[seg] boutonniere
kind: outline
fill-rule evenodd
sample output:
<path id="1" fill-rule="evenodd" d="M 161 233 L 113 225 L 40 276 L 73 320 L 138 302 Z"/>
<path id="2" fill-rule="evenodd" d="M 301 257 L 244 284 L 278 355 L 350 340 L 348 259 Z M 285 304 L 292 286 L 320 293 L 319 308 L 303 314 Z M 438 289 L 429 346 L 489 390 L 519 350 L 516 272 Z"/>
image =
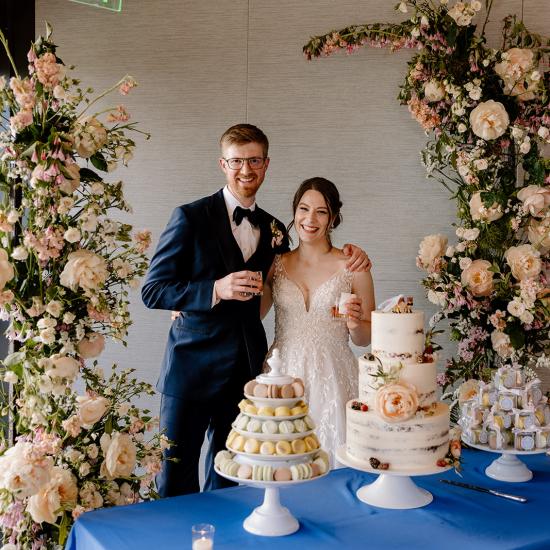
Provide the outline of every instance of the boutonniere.
<path id="1" fill-rule="evenodd" d="M 283 232 L 280 230 L 275 220 L 272 220 L 270 227 L 271 227 L 271 231 L 272 237 L 271 244 L 272 248 L 279 247 L 282 243 L 284 236 Z"/>

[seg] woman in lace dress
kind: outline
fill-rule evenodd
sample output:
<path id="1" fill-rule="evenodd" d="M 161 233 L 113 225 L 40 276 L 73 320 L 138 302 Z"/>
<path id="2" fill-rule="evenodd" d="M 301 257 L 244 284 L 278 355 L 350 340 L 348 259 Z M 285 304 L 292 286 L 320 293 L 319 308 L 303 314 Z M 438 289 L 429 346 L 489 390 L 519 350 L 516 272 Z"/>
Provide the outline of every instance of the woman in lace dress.
<path id="1" fill-rule="evenodd" d="M 305 380 L 306 395 L 322 446 L 330 453 L 333 465 L 336 448 L 345 441 L 345 404 L 357 391 L 357 361 L 349 345 L 349 337 L 355 345 L 366 346 L 370 341 L 370 315 L 375 306 L 373 284 L 370 272 L 351 272 L 345 269 L 346 258 L 341 250 L 331 245 L 330 234 L 341 222 L 341 204 L 338 191 L 333 182 L 316 176 L 303 182 L 294 196 L 293 205 L 293 220 L 288 229 L 294 226 L 299 238 L 299 246 L 290 252 L 276 257 L 266 280 L 262 300 L 262 318 L 274 303 L 275 309 L 275 338 L 271 348 L 279 348 L 286 373 Z M 343 291 L 355 294 L 346 303 L 346 318 L 334 320 L 330 310 Z"/>

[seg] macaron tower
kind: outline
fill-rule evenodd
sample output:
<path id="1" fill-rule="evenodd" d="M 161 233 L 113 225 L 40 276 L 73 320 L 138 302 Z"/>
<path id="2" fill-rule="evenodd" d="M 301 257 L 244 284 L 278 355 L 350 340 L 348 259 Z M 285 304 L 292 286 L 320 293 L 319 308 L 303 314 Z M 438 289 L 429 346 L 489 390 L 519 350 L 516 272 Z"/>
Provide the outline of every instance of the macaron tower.
<path id="1" fill-rule="evenodd" d="M 240 412 L 227 439 L 226 446 L 228 450 L 220 451 L 215 458 L 215 464 L 218 470 L 227 477 L 243 481 L 286 482 L 310 479 L 326 473 L 329 467 L 329 459 L 327 453 L 320 448 L 319 442 L 314 432 L 315 424 L 308 414 L 308 407 L 304 400 L 304 384 L 301 379 L 282 374 L 279 351 L 274 349 L 271 358 L 267 361 L 272 371 L 261 375 L 247 383 L 244 388 L 244 399 L 239 403 Z"/>

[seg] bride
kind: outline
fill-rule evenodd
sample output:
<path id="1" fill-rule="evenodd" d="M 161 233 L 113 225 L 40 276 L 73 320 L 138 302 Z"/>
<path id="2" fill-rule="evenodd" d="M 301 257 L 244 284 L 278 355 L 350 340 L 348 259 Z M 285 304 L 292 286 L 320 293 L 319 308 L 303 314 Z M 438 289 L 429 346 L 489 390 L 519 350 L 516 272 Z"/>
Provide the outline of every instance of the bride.
<path id="1" fill-rule="evenodd" d="M 349 345 L 349 337 L 355 345 L 366 346 L 370 341 L 370 315 L 375 307 L 373 283 L 370 272 L 351 272 L 345 269 L 346 259 L 341 249 L 332 246 L 330 234 L 341 222 L 339 193 L 335 185 L 327 179 L 316 177 L 303 181 L 293 198 L 293 220 L 288 229 L 294 226 L 299 238 L 299 245 L 294 250 L 276 257 L 265 282 L 261 308 L 262 319 L 274 303 L 275 309 L 275 338 L 271 349 L 279 348 L 286 373 L 304 380 L 312 418 L 317 424 L 316 432 L 324 449 L 330 453 L 333 466 L 335 449 L 345 441 L 345 404 L 357 391 L 357 361 Z M 353 293 L 344 304 L 345 318 L 333 319 L 331 312 L 341 293 Z"/>

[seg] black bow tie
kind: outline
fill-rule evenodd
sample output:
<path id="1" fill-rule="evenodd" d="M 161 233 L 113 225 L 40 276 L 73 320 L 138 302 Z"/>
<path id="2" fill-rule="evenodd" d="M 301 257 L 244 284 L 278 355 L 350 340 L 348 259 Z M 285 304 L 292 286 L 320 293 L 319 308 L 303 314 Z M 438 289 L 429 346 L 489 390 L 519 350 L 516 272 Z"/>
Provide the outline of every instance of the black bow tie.
<path id="1" fill-rule="evenodd" d="M 259 216 L 257 210 L 252 210 L 244 208 L 237 206 L 233 213 L 233 219 L 237 226 L 239 226 L 244 218 L 248 218 L 250 224 L 254 226 L 258 226 L 259 222 Z"/>

